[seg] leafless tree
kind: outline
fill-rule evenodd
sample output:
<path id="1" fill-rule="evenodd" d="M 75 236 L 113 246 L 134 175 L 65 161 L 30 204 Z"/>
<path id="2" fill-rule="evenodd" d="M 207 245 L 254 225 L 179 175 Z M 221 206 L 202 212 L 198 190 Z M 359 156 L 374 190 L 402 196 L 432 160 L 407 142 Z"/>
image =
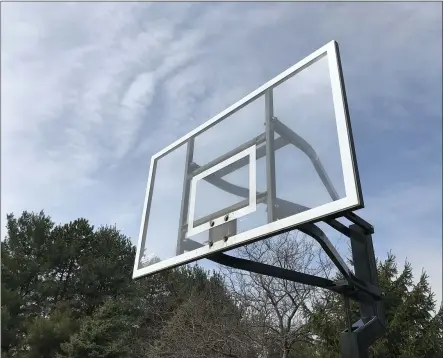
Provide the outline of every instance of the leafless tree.
<path id="1" fill-rule="evenodd" d="M 275 355 L 270 352 L 278 350 L 280 358 L 288 358 L 292 347 L 305 342 L 310 343 L 312 338 L 307 325 L 307 315 L 303 312 L 308 312 L 312 301 L 318 292 L 316 288 L 297 283 L 244 271 L 221 267 L 221 272 L 224 277 L 236 303 L 242 310 L 248 314 L 250 327 L 249 339 L 264 352 L 261 357 L 270 357 Z M 320 246 L 311 238 L 297 231 L 292 231 L 263 241 L 245 246 L 235 251 L 235 256 L 291 270 L 324 277 L 331 277 L 334 267 Z"/>
<path id="2" fill-rule="evenodd" d="M 169 357 L 180 358 L 221 358 L 225 357 L 238 358 L 258 357 L 252 350 L 245 338 L 246 325 L 237 308 L 228 301 L 205 293 L 195 293 L 190 296 L 181 306 L 163 328 L 158 341 L 148 349 L 146 357 L 153 358 Z"/>

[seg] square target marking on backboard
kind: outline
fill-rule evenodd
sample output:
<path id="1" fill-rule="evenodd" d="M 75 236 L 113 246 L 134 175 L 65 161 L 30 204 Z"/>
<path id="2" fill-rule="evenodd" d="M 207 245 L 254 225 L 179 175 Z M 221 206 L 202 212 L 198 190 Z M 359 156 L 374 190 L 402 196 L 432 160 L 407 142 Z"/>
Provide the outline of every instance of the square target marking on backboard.
<path id="1" fill-rule="evenodd" d="M 211 229 L 230 221 L 235 220 L 256 210 L 256 147 L 252 146 L 219 163 L 215 164 L 205 171 L 201 171 L 196 175 L 192 177 L 190 185 L 190 202 L 188 212 L 188 230 L 184 237 L 189 238 L 195 235 Z M 248 198 L 245 199 L 221 210 L 214 212 L 205 218 L 200 218 L 200 223 L 196 225 L 195 220 L 197 185 L 199 181 L 206 179 L 210 181 L 212 176 L 216 178 L 221 178 L 231 172 L 236 170 L 238 162 L 243 159 L 248 159 Z M 225 172 L 216 175 L 223 170 Z M 214 200 L 211 196 L 208 200 Z"/>

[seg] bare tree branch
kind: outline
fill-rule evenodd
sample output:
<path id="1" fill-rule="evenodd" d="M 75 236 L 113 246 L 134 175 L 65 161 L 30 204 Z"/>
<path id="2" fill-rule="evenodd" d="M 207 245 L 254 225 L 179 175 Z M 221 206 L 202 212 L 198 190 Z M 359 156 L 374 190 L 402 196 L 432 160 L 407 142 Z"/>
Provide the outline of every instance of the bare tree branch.
<path id="1" fill-rule="evenodd" d="M 240 307 L 244 309 L 248 316 L 250 332 L 246 332 L 249 338 L 267 350 L 278 349 L 282 354 L 283 358 L 287 357 L 292 345 L 298 342 L 306 344 L 314 342 L 307 328 L 309 321 L 306 315 L 314 301 L 319 289 L 300 284 L 258 274 L 222 267 L 221 272 L 232 295 Z M 239 257 L 291 270 L 326 277 L 330 277 L 334 267 L 319 245 L 311 238 L 297 231 L 293 231 L 237 249 L 235 253 Z"/>

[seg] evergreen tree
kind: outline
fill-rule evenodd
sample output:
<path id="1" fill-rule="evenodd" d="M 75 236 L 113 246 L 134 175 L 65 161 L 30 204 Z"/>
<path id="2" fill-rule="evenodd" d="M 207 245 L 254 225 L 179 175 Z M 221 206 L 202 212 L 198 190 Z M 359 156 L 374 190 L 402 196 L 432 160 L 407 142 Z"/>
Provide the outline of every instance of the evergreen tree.
<path id="1" fill-rule="evenodd" d="M 37 214 L 25 212 L 18 218 L 8 214 L 7 221 L 7 237 L 2 244 L 2 356 L 11 356 L 23 358 L 44 357 L 143 357 L 153 345 L 161 339 L 164 327 L 187 304 L 189 308 L 195 304 L 189 299 L 200 292 L 224 302 L 225 307 L 230 307 L 230 302 L 221 278 L 216 275 L 210 275 L 198 267 L 183 267 L 133 281 L 131 277 L 135 253 L 135 249 L 128 239 L 113 227 L 102 227 L 96 230 L 86 219 L 79 219 L 66 224 L 55 225 L 51 218 L 42 212 Z"/>
<path id="2" fill-rule="evenodd" d="M 55 310 L 48 316 L 39 316 L 34 318 L 28 322 L 26 334 L 23 346 L 30 348 L 30 349 L 20 355 L 30 358 L 37 358 L 44 357 L 46 358 L 55 357 L 59 350 L 60 344 L 68 340 L 71 334 L 77 330 L 78 321 L 73 318 L 67 307 L 60 307 Z"/>
<path id="3" fill-rule="evenodd" d="M 387 326 L 384 336 L 374 343 L 369 352 L 373 358 L 393 358 L 397 357 L 408 358 L 427 358 L 442 357 L 442 305 L 436 314 L 434 295 L 431 290 L 427 275 L 423 272 L 418 282 L 414 282 L 411 264 L 406 262 L 400 273 L 398 269 L 395 256 L 390 252 L 386 260 L 378 263 L 378 273 L 380 288 L 387 294 L 384 298 L 384 306 Z M 317 355 L 324 357 L 339 357 L 339 345 L 338 341 L 340 334 L 346 327 L 343 301 L 341 296 L 326 291 L 318 300 L 310 313 L 312 329 L 317 341 Z M 352 321 L 359 320 L 359 307 L 354 301 L 351 307 Z"/>
<path id="4" fill-rule="evenodd" d="M 68 342 L 62 344 L 61 353 L 56 357 L 63 358 L 82 358 L 86 357 L 105 358 L 110 358 L 127 357 L 131 356 L 131 348 L 134 344 L 136 333 L 143 319 L 143 313 L 144 307 L 137 302 L 122 298 L 117 299 L 111 299 L 107 301 L 101 306 L 90 316 L 85 317 L 82 321 L 79 332 L 73 334 Z"/>
<path id="5" fill-rule="evenodd" d="M 197 266 L 170 270 L 135 281 L 131 279 L 135 249 L 131 242 L 114 227 L 101 227 L 96 229 L 83 218 L 64 224 L 56 225 L 45 213 L 24 213 L 18 218 L 7 215 L 7 236 L 1 244 L 2 274 L 1 348 L 3 357 L 33 358 L 38 357 L 74 358 L 79 357 L 156 357 L 167 354 L 173 357 L 217 357 L 221 356 L 242 357 L 256 356 L 262 348 L 247 338 L 255 326 L 252 315 L 247 313 L 232 297 L 220 275 L 209 273 Z M 407 262 L 399 273 L 394 255 L 389 254 L 386 260 L 378 263 L 378 272 L 381 289 L 386 293 L 384 300 L 388 331 L 371 348 L 371 357 L 433 358 L 442 356 L 442 307 L 435 313 L 435 302 L 426 273 L 422 274 L 418 282 L 414 282 L 411 265 Z M 304 334 L 304 340 L 294 343 L 289 352 L 288 357 L 339 357 L 338 338 L 346 326 L 342 296 L 327 291 L 305 306 L 308 334 Z M 352 301 L 352 318 L 355 322 L 359 317 L 358 305 Z M 270 352 L 277 347 L 275 340 L 265 337 Z"/>
<path id="6" fill-rule="evenodd" d="M 2 244 L 2 353 L 17 354 L 28 357 L 37 356 L 51 357 L 58 351 L 61 342 L 65 341 L 77 328 L 81 319 L 90 315 L 107 300 L 128 294 L 133 290 L 131 274 L 135 250 L 129 239 L 113 228 L 103 226 L 97 230 L 84 219 L 79 219 L 64 225 L 55 225 L 51 218 L 42 212 L 37 214 L 25 212 L 17 219 L 12 215 L 7 215 L 7 236 Z"/>

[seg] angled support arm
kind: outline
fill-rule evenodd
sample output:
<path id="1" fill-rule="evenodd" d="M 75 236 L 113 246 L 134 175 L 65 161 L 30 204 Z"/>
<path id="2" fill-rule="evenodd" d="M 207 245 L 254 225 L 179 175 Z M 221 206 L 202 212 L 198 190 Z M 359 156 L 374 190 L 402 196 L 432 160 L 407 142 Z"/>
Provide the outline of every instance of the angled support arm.
<path id="1" fill-rule="evenodd" d="M 237 269 L 244 270 L 255 273 L 279 278 L 312 286 L 328 289 L 335 291 L 339 284 L 331 280 L 320 277 L 294 271 L 245 259 L 236 257 L 221 253 L 217 253 L 207 258 L 214 262 Z"/>

